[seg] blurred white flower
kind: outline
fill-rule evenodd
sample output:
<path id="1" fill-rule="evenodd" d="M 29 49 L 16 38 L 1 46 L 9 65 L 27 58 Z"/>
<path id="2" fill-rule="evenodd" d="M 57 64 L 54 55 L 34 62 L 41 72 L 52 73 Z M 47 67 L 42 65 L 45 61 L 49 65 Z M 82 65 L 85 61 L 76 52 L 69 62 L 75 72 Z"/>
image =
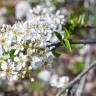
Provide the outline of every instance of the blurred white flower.
<path id="1" fill-rule="evenodd" d="M 59 78 L 59 81 L 57 87 L 60 88 L 64 87 L 68 84 L 69 80 L 69 77 L 67 76 L 63 76 Z"/>
<path id="2" fill-rule="evenodd" d="M 2 70 L 6 70 L 8 67 L 8 63 L 6 62 L 2 62 L 1 64 L 1 68 Z"/>
<path id="3" fill-rule="evenodd" d="M 22 64 L 18 64 L 16 67 L 16 70 L 19 71 L 22 69 L 23 65 Z"/>
<path id="4" fill-rule="evenodd" d="M 67 85 L 69 81 L 69 77 L 68 76 L 64 76 L 60 77 L 56 74 L 55 74 L 51 77 L 50 81 L 50 85 L 53 87 L 61 88 L 66 86 Z"/>
<path id="5" fill-rule="evenodd" d="M 18 80 L 17 73 L 18 72 L 12 72 L 12 73 L 8 78 L 9 82 L 10 81 L 16 80 L 14 81 Z"/>
<path id="6" fill-rule="evenodd" d="M 38 74 L 38 78 L 41 80 L 46 82 L 49 81 L 51 74 L 48 70 L 44 70 L 42 71 Z"/>
<path id="7" fill-rule="evenodd" d="M 0 78 L 5 79 L 6 79 L 6 72 L 5 71 L 1 71 L 0 74 Z"/>
<path id="8" fill-rule="evenodd" d="M 58 85 L 58 76 L 59 75 L 55 74 L 51 77 L 50 81 L 50 85 L 53 87 L 57 87 Z"/>
<path id="9" fill-rule="evenodd" d="M 21 1 L 16 5 L 15 10 L 16 18 L 18 19 L 22 19 L 25 15 L 26 17 L 27 12 L 31 9 L 31 6 L 29 2 L 27 1 Z"/>
<path id="10" fill-rule="evenodd" d="M 42 57 L 34 56 L 32 58 L 31 65 L 33 69 L 36 69 L 42 66 L 42 60 L 43 58 Z"/>

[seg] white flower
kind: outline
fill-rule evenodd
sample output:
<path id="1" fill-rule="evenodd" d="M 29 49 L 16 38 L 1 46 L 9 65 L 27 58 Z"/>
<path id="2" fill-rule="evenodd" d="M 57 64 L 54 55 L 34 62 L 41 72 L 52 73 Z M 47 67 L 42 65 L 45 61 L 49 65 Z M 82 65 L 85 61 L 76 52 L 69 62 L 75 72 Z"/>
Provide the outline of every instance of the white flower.
<path id="1" fill-rule="evenodd" d="M 42 60 L 43 58 L 42 57 L 34 56 L 32 58 L 31 65 L 33 69 L 36 69 L 40 67 L 41 65 L 42 67 Z"/>
<path id="2" fill-rule="evenodd" d="M 2 47 L 0 47 L 0 56 L 2 56 Z"/>
<path id="3" fill-rule="evenodd" d="M 22 19 L 23 16 L 26 16 L 27 12 L 31 9 L 31 6 L 29 2 L 25 1 L 21 1 L 16 5 L 15 10 L 16 14 L 15 12 L 16 16 L 17 19 Z"/>
<path id="4" fill-rule="evenodd" d="M 15 62 L 19 62 L 20 61 L 19 57 L 15 57 L 14 60 Z"/>
<path id="5" fill-rule="evenodd" d="M 32 49 L 30 48 L 27 49 L 27 54 L 30 55 L 32 54 Z"/>
<path id="6" fill-rule="evenodd" d="M 20 71 L 22 69 L 23 65 L 21 64 L 17 64 L 16 69 L 18 71 Z"/>
<path id="7" fill-rule="evenodd" d="M 14 53 L 14 55 L 17 55 L 18 54 L 20 50 L 18 49 L 16 49 Z"/>
<path id="8" fill-rule="evenodd" d="M 59 82 L 57 87 L 60 88 L 64 87 L 68 84 L 69 80 L 69 77 L 67 76 L 63 76 L 59 78 Z"/>
<path id="9" fill-rule="evenodd" d="M 8 77 L 9 81 L 13 81 L 16 80 L 14 81 L 18 80 L 17 73 L 18 72 L 12 72 L 12 74 Z"/>
<path id="10" fill-rule="evenodd" d="M 54 87 L 60 88 L 64 87 L 68 84 L 69 80 L 69 77 L 68 76 L 64 76 L 60 77 L 56 74 L 55 75 L 54 74 L 50 80 L 50 85 Z"/>
<path id="11" fill-rule="evenodd" d="M 54 42 L 58 42 L 58 40 L 54 33 L 54 31 L 57 31 L 62 32 L 62 28 L 61 28 L 63 23 L 62 23 L 65 19 L 61 16 L 59 11 L 55 13 L 56 12 L 53 12 L 54 7 L 48 8 L 43 7 L 45 6 L 37 6 L 37 7 L 32 9 L 30 17 L 31 17 L 31 20 L 27 20 L 24 22 L 17 22 L 12 26 L 3 24 L 0 33 L 0 56 L 1 68 L 5 70 L 8 68 L 11 69 L 7 77 L 11 80 L 16 78 L 14 76 L 12 79 L 12 76 L 18 75 L 16 74 L 12 74 L 16 71 L 21 72 L 26 69 L 26 64 L 27 66 L 28 62 L 30 63 L 28 66 L 29 69 L 28 70 L 40 68 L 44 66 L 45 64 L 50 65 L 48 64 L 52 65 L 54 57 L 50 51 L 50 47 L 49 49 L 47 45 L 48 45 Z M 22 17 L 26 15 L 26 12 L 31 8 L 29 3 L 26 1 L 20 1 L 16 6 L 16 15 L 17 19 L 22 19 Z M 40 75 L 40 79 L 47 81 L 49 78 L 50 72 L 49 72 L 45 70 L 39 74 Z M 63 84 L 58 81 L 59 79 L 57 75 L 55 82 L 53 79 L 56 77 L 54 77 L 51 81 L 51 85 L 52 83 L 54 87 L 56 84 L 61 86 Z M 42 79 L 41 77 L 46 74 L 48 75 L 46 78 Z M 20 76 L 23 77 L 24 77 L 24 75 Z M 12 70 L 13 68 L 13 72 Z"/>
<path id="12" fill-rule="evenodd" d="M 53 87 L 57 87 L 58 83 L 58 76 L 59 75 L 55 74 L 51 77 L 50 81 L 50 85 Z"/>
<path id="13" fill-rule="evenodd" d="M 38 78 L 41 80 L 46 82 L 49 81 L 51 73 L 50 75 L 50 72 L 48 70 L 44 70 L 42 71 L 38 74 Z"/>
<path id="14" fill-rule="evenodd" d="M 5 62 L 2 62 L 1 65 L 2 70 L 6 70 L 8 66 L 9 65 Z"/>
<path id="15" fill-rule="evenodd" d="M 1 73 L 0 71 L 0 76 L 2 79 L 6 79 L 6 73 L 7 72 L 3 71 Z"/>
<path id="16" fill-rule="evenodd" d="M 11 71 L 12 69 L 14 71 L 15 70 L 15 66 L 14 62 L 10 62 L 9 66 Z"/>

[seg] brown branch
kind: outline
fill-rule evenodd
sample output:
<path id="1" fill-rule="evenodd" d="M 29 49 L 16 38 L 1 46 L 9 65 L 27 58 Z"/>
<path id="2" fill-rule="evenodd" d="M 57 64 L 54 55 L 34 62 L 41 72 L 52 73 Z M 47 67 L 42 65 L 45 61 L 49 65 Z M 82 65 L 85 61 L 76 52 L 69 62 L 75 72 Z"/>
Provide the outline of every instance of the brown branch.
<path id="1" fill-rule="evenodd" d="M 85 30 L 88 29 L 96 29 L 96 26 L 85 25 L 87 26 L 83 26 L 80 28 Z"/>
<path id="2" fill-rule="evenodd" d="M 96 67 L 96 62 L 94 62 L 94 63 L 89 65 L 86 69 L 87 70 L 85 70 L 78 75 L 76 76 L 78 77 L 76 77 L 70 82 L 69 83 L 66 87 L 62 88 L 57 94 L 56 96 L 62 96 L 60 95 L 66 91 L 66 89 L 68 89 L 73 86 L 74 86 L 75 82 L 76 84 L 77 82 L 78 81 L 85 75 L 92 69 L 95 67 Z"/>
<path id="3" fill-rule="evenodd" d="M 70 44 L 96 44 L 96 39 L 86 40 L 76 40 L 76 41 L 69 39 Z M 62 46 L 62 45 L 59 41 L 58 43 L 54 43 L 46 46 L 49 47 L 53 47 L 51 46 L 57 47 Z"/>

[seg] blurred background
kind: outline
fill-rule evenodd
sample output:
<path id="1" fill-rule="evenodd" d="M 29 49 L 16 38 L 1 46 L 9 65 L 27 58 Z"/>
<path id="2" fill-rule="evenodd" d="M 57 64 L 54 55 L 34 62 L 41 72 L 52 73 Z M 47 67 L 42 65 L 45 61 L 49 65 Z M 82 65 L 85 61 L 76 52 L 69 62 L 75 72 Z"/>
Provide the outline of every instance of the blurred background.
<path id="1" fill-rule="evenodd" d="M 30 81 L 28 77 L 26 73 L 26 77 L 17 81 L 11 81 L 4 79 L 0 78 L 0 96 L 55 96 L 59 89 L 51 86 L 50 85 L 48 82 L 46 82 L 49 78 L 53 79 L 57 79 L 57 77 L 60 77 L 64 75 L 67 76 L 69 76 L 70 80 L 70 81 L 76 76 L 83 70 L 86 63 L 87 63 L 87 59 L 91 61 L 88 62 L 91 62 L 95 60 L 96 58 L 96 45 L 87 45 L 78 44 L 76 45 L 72 45 L 72 51 L 71 53 L 69 52 L 65 49 L 60 48 L 59 50 L 62 50 L 62 55 L 61 55 L 57 58 L 54 59 L 54 64 L 52 64 L 52 68 L 51 69 L 39 70 L 39 69 L 31 71 L 30 73 L 32 77 Z M 31 19 L 31 12 L 33 8 L 37 8 L 38 10 L 37 9 L 37 13 L 39 9 L 38 8 L 47 8 L 47 10 L 54 10 L 53 14 L 55 11 L 60 10 L 61 14 L 64 15 L 65 21 L 69 14 L 73 12 L 74 12 L 75 15 L 78 16 L 81 14 L 85 14 L 86 16 L 86 24 L 92 26 L 96 26 L 96 0 L 0 0 L 0 27 L 4 24 L 10 24 L 12 25 L 19 21 L 19 22 L 29 20 Z M 81 96 L 96 96 L 96 69 L 92 70 L 91 70 L 86 77 L 86 78 L 83 90 L 83 95 Z M 74 40 L 77 39 L 89 39 L 96 38 L 96 30 L 94 29 L 87 29 L 85 30 L 81 29 L 72 37 Z M 79 86 L 80 82 L 78 82 L 75 86 L 73 93 L 75 93 L 76 89 Z M 49 72 L 52 71 L 52 73 Z M 54 80 L 53 80 L 54 82 L 56 81 Z"/>

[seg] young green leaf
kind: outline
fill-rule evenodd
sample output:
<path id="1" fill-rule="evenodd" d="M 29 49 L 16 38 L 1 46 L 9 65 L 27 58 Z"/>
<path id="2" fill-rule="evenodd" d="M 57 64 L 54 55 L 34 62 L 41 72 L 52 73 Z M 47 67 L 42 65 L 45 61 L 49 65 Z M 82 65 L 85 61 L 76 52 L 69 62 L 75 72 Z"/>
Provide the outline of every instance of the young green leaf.
<path id="1" fill-rule="evenodd" d="M 59 41 L 62 41 L 62 37 L 60 33 L 59 32 L 55 32 L 55 34 Z"/>
<path id="2" fill-rule="evenodd" d="M 51 50 L 53 55 L 58 57 L 59 56 L 61 55 L 61 52 L 58 52 L 60 51 L 55 48 L 54 48 Z"/>
<path id="3" fill-rule="evenodd" d="M 8 14 L 13 15 L 14 15 L 13 6 L 11 3 L 7 3 L 7 5 L 6 3 L 4 7 L 6 8 L 6 9 L 8 13 Z"/>
<path id="4" fill-rule="evenodd" d="M 64 39 L 63 42 L 63 43 L 67 49 L 71 52 L 71 48 L 70 43 L 68 39 Z"/>
<path id="5" fill-rule="evenodd" d="M 64 30 L 64 39 L 68 39 L 69 37 L 69 33 L 67 29 L 65 27 Z"/>
<path id="6" fill-rule="evenodd" d="M 79 27 L 82 27 L 80 26 L 84 25 L 85 21 L 85 15 L 84 14 L 80 16 L 78 22 Z"/>
<path id="7" fill-rule="evenodd" d="M 14 57 L 15 55 L 14 56 L 15 49 L 11 49 L 9 52 L 10 57 Z"/>
<path id="8" fill-rule="evenodd" d="M 7 51 L 4 49 L 3 48 L 3 53 L 1 54 L 6 55 L 10 54 L 9 53 L 9 51 Z"/>

